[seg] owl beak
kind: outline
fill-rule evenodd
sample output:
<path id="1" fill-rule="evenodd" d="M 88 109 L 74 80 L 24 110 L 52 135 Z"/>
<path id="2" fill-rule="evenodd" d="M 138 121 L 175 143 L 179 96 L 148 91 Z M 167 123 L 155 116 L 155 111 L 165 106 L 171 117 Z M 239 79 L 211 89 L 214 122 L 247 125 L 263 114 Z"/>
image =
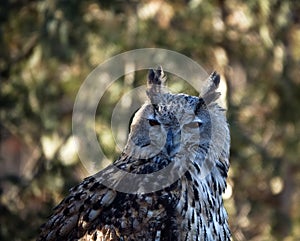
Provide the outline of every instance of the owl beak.
<path id="1" fill-rule="evenodd" d="M 167 133 L 165 145 L 165 147 L 164 147 L 167 153 L 170 157 L 176 155 L 179 149 L 181 140 L 181 130 L 177 131 L 171 128 L 170 128 Z"/>
<path id="2" fill-rule="evenodd" d="M 172 129 L 169 129 L 167 134 L 166 141 L 166 150 L 168 154 L 169 155 L 170 155 L 174 145 L 173 134 Z"/>

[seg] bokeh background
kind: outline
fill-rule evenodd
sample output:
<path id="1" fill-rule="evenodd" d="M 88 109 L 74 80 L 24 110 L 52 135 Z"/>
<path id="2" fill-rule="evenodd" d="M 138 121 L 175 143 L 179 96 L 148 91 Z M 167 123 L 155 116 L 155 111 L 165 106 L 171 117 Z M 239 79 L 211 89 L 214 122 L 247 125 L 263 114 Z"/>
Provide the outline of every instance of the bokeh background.
<path id="1" fill-rule="evenodd" d="M 77 91 L 88 74 L 98 65 L 110 57 L 128 50 L 147 47 L 156 47 L 170 49 L 184 54 L 198 62 L 209 72 L 216 70 L 222 75 L 232 139 L 231 154 L 231 165 L 225 202 L 229 214 L 233 240 L 241 241 L 284 240 L 300 240 L 300 121 L 300 0 L 250 0 L 246 1 L 232 0 L 184 0 L 166 1 L 158 0 L 136 1 L 115 0 L 105 1 L 87 0 L 83 1 L 67 0 L 0 0 L 0 55 L 1 105 L 0 200 L 0 240 L 34 240 L 38 233 L 39 226 L 44 222 L 54 206 L 68 193 L 68 189 L 88 175 L 76 154 L 71 127 L 72 110 Z M 110 128 L 111 113 L 115 105 L 124 93 L 144 83 L 146 72 L 124 77 L 112 85 L 101 100 L 101 111 L 96 118 L 96 129 L 100 144 L 111 161 L 118 156 L 119 151 L 116 147 Z M 187 92 L 187 86 L 177 84 L 176 90 Z"/>

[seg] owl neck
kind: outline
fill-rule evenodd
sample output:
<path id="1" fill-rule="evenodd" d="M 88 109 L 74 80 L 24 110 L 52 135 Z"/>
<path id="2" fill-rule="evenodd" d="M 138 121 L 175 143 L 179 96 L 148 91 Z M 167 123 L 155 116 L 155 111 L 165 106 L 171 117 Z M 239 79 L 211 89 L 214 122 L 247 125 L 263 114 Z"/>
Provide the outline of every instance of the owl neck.
<path id="1" fill-rule="evenodd" d="M 185 174 L 182 178 L 182 189 L 181 196 L 176 208 L 178 213 L 184 218 L 183 226 L 182 229 L 187 231 L 184 235 L 189 238 L 185 240 L 230 240 L 230 232 L 227 218 L 227 214 L 223 204 L 222 195 L 226 187 L 226 180 L 228 168 L 228 160 L 218 160 L 207 176 L 203 177 L 200 173 L 197 165 L 193 165 Z"/>

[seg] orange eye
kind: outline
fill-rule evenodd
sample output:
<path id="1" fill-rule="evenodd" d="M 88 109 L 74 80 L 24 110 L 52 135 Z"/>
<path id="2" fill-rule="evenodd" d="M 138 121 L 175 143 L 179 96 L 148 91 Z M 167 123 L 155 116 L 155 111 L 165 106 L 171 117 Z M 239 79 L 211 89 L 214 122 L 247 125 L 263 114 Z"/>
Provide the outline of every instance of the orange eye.
<path id="1" fill-rule="evenodd" d="M 153 119 L 148 119 L 150 126 L 153 126 L 160 125 L 160 124 L 157 120 Z"/>
<path id="2" fill-rule="evenodd" d="M 202 124 L 203 123 L 199 122 L 194 121 L 196 122 L 191 122 L 187 124 L 184 125 L 184 127 L 193 128 L 191 129 L 199 128 Z"/>

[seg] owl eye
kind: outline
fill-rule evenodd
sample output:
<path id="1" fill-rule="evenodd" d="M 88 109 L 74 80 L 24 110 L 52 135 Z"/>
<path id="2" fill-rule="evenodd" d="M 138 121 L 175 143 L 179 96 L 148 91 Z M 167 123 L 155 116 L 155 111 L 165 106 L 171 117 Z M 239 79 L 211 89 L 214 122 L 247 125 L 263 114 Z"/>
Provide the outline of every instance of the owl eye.
<path id="1" fill-rule="evenodd" d="M 196 121 L 192 122 L 189 123 L 184 125 L 184 127 L 195 129 L 195 128 L 199 128 L 202 124 L 202 122 Z"/>
<path id="2" fill-rule="evenodd" d="M 156 126 L 161 124 L 157 121 L 158 120 L 153 119 L 148 119 L 150 126 Z"/>

